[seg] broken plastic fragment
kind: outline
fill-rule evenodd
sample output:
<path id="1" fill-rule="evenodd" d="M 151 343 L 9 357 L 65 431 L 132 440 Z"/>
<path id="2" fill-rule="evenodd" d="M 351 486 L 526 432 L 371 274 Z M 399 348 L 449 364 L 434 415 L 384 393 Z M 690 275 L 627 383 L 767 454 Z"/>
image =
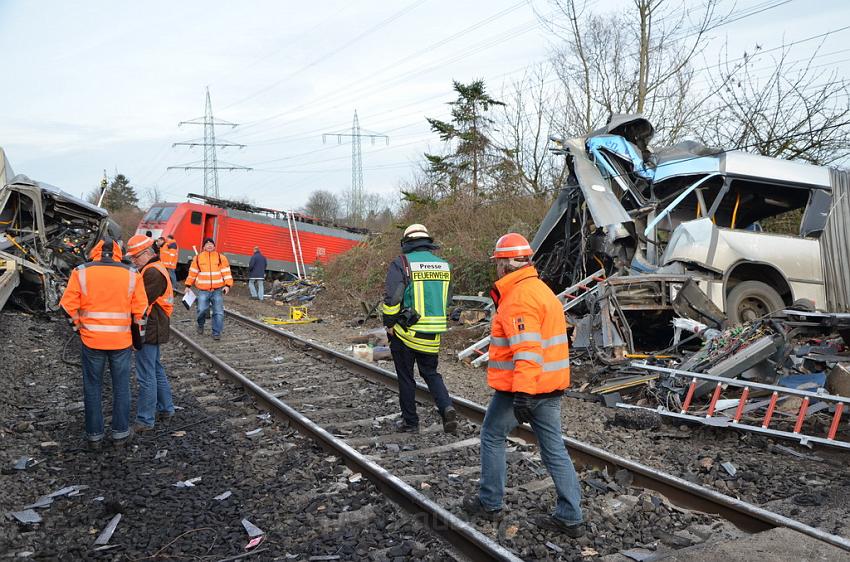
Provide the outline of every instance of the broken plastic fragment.
<path id="1" fill-rule="evenodd" d="M 119 513 L 114 516 L 99 535 L 93 544 L 98 545 L 106 545 L 109 541 L 115 530 L 120 520 L 121 520 L 122 514 Z"/>
<path id="2" fill-rule="evenodd" d="M 356 483 L 362 480 L 362 474 L 360 473 L 356 473 L 354 474 L 348 478 L 349 482 L 354 483 Z"/>
<path id="3" fill-rule="evenodd" d="M 264 539 L 264 535 L 260 535 L 251 539 L 246 545 L 245 548 L 246 551 L 255 548 L 260 544 L 262 543 Z"/>
<path id="4" fill-rule="evenodd" d="M 176 431 L 172 433 L 171 436 L 176 437 L 183 437 L 186 435 L 186 431 Z"/>
<path id="5" fill-rule="evenodd" d="M 263 431 L 263 429 L 262 428 L 258 428 L 247 432 L 245 432 L 246 437 L 250 438 L 261 435 Z"/>
<path id="6" fill-rule="evenodd" d="M 562 553 L 563 549 L 559 546 L 551 542 L 547 542 L 546 541 L 545 546 L 557 553 Z"/>
<path id="7" fill-rule="evenodd" d="M 257 527 L 246 518 L 242 518 L 241 522 L 246 531 L 251 538 L 261 536 L 265 533 Z"/>
<path id="8" fill-rule="evenodd" d="M 184 481 L 180 481 L 172 485 L 179 488 L 194 487 L 196 483 L 201 481 L 203 477 L 196 477 Z"/>
<path id="9" fill-rule="evenodd" d="M 7 516 L 15 519 L 24 524 L 31 524 L 40 523 L 42 520 L 41 516 L 36 513 L 33 509 L 27 509 L 17 512 L 7 512 Z"/>
<path id="10" fill-rule="evenodd" d="M 50 507 L 53 502 L 53 498 L 49 496 L 42 496 L 33 503 L 24 507 L 24 509 L 33 509 Z"/>
<path id="11" fill-rule="evenodd" d="M 35 459 L 31 457 L 21 457 L 15 461 L 13 468 L 16 470 L 25 470 L 37 463 Z"/>
<path id="12" fill-rule="evenodd" d="M 731 476 L 735 476 L 737 471 L 737 470 L 734 465 L 730 462 L 723 462 L 722 464 L 721 462 L 721 467 Z"/>
<path id="13" fill-rule="evenodd" d="M 56 491 L 49 494 L 48 497 L 54 498 L 64 496 L 76 495 L 80 492 L 89 488 L 89 485 L 71 485 L 73 486 L 64 487 Z"/>
<path id="14" fill-rule="evenodd" d="M 232 492 L 229 490 L 219 495 L 214 497 L 215 500 L 222 501 L 228 498 L 232 495 Z"/>
<path id="15" fill-rule="evenodd" d="M 166 457 L 168 453 L 168 449 L 158 450 L 153 460 L 157 460 Z"/>

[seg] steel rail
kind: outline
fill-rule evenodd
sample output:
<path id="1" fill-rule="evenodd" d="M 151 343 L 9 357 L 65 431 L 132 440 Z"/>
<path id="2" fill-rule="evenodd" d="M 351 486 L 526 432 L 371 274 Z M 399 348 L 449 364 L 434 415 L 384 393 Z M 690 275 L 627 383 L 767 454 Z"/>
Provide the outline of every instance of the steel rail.
<path id="1" fill-rule="evenodd" d="M 324 449 L 341 457 L 348 467 L 363 474 L 386 496 L 411 514 L 420 522 L 445 539 L 454 547 L 472 560 L 486 562 L 493 561 L 522 562 L 515 554 L 419 492 L 401 479 L 367 458 L 340 439 L 336 437 L 296 410 L 270 393 L 183 333 L 172 327 L 171 331 L 185 344 L 235 382 L 241 385 L 278 417 L 286 418 L 301 433 L 321 445 Z"/>
<path id="2" fill-rule="evenodd" d="M 665 496 L 675 505 L 679 507 L 718 515 L 747 532 L 759 532 L 778 527 L 786 527 L 850 552 L 850 539 L 838 536 L 760 507 L 693 483 L 676 476 L 609 452 L 589 444 L 564 436 L 564 440 L 574 461 L 580 466 L 587 467 L 606 468 L 611 472 L 621 469 L 627 469 L 634 475 L 634 485 L 657 491 Z M 370 380 L 397 389 L 397 378 L 396 374 L 294 334 L 271 326 L 232 310 L 225 310 L 226 314 L 248 325 L 287 338 L 342 362 L 346 367 Z M 486 408 L 465 398 L 452 396 L 453 404 L 459 413 L 480 424 L 483 420 Z M 521 425 L 512 434 L 528 442 L 537 442 L 530 426 Z M 431 401 L 431 396 L 425 384 L 417 383 L 417 396 L 424 401 Z"/>

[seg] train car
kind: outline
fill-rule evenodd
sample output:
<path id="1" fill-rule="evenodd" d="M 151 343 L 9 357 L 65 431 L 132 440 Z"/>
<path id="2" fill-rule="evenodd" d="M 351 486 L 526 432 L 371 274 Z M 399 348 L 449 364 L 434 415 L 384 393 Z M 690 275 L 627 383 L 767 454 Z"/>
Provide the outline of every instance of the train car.
<path id="1" fill-rule="evenodd" d="M 292 274 L 300 277 L 311 270 L 316 264 L 327 263 L 329 259 L 352 248 L 365 239 L 369 232 L 364 229 L 342 226 L 295 212 L 277 210 L 192 194 L 188 197 L 200 202 L 166 203 L 155 203 L 140 221 L 136 234 L 144 234 L 150 230 L 154 239 L 172 233 L 179 247 L 178 272 L 185 271 L 197 251 L 201 250 L 203 240 L 208 237 L 215 238 L 218 252 L 224 253 L 234 268 L 247 268 L 254 246 L 258 246 L 268 261 L 268 271 Z"/>

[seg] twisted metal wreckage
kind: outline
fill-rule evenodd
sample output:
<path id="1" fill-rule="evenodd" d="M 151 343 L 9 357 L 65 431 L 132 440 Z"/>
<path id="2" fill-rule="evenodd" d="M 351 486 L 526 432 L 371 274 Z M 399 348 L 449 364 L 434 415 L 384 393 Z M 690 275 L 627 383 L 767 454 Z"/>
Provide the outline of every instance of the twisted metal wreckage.
<path id="1" fill-rule="evenodd" d="M 71 269 L 85 262 L 89 251 L 105 232 L 116 238 L 120 238 L 118 226 L 109 219 L 107 211 L 71 195 L 51 185 L 33 180 L 24 175 L 15 175 L 0 148 L 0 310 L 12 294 L 20 306 L 34 310 L 55 311 Z"/>
<path id="2" fill-rule="evenodd" d="M 649 144 L 655 129 L 640 115 L 615 115 L 606 126 L 585 136 L 564 141 L 553 137 L 555 153 L 565 155 L 569 180 L 542 222 L 532 242 L 536 268 L 561 299 L 573 331 L 572 351 L 608 366 L 589 389 L 607 404 L 626 407 L 618 391 L 643 387 L 642 404 L 657 404 L 656 413 L 786 437 L 800 434 L 803 422 L 822 410 L 833 414 L 832 427 L 826 436 L 800 439 L 833 443 L 846 399 L 825 394 L 826 373 L 837 370 L 848 380 L 843 395 L 850 395 L 850 356 L 845 352 L 850 341 L 850 172 L 730 150 L 713 149 L 691 141 L 655 150 Z M 798 235 L 764 233 L 760 221 L 781 215 L 799 217 Z M 796 432 L 770 429 L 771 417 L 790 403 L 796 406 Z M 478 366 L 487 361 L 487 337 L 458 354 Z M 748 402 L 751 394 L 769 390 L 774 398 L 757 403 Z M 756 409 L 767 412 L 758 424 L 743 423 Z M 811 391 L 820 398 L 818 409 L 809 409 L 813 396 L 790 394 Z M 736 388 L 743 393 L 730 402 L 721 400 L 722 393 L 734 393 Z M 677 352 L 695 339 L 697 352 Z M 700 410 L 695 401 L 709 395 L 711 400 Z M 695 333 L 680 340 L 682 329 Z M 732 407 L 734 416 L 720 413 Z"/>
<path id="3" fill-rule="evenodd" d="M 671 318 L 678 316 L 697 320 L 715 328 L 751 321 L 805 299 L 811 308 L 839 312 L 850 310 L 850 275 L 840 264 L 848 264 L 850 235 L 849 172 L 730 150 L 712 149 L 690 141 L 654 151 L 648 144 L 654 132 L 652 125 L 640 116 L 620 115 L 586 137 L 557 142 L 556 152 L 566 157 L 570 172 L 568 184 L 547 214 L 533 240 L 534 261 L 542 277 L 557 293 L 600 268 L 606 275 L 583 308 L 593 319 L 573 317 L 577 331 L 575 346 L 592 346 L 603 358 L 616 359 L 635 351 L 635 339 L 644 347 L 653 343 L 653 333 L 669 335 Z M 801 213 L 798 236 L 762 233 L 759 221 L 793 211 Z"/>

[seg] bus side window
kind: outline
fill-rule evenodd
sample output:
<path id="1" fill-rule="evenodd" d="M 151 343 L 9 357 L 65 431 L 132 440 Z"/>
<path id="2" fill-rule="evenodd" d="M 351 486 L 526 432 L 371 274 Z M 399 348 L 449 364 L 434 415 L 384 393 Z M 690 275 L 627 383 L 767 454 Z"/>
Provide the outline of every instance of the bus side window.
<path id="1" fill-rule="evenodd" d="M 190 220 L 191 224 L 196 225 L 201 225 L 202 221 L 202 213 L 197 211 L 192 211 L 191 214 Z"/>

